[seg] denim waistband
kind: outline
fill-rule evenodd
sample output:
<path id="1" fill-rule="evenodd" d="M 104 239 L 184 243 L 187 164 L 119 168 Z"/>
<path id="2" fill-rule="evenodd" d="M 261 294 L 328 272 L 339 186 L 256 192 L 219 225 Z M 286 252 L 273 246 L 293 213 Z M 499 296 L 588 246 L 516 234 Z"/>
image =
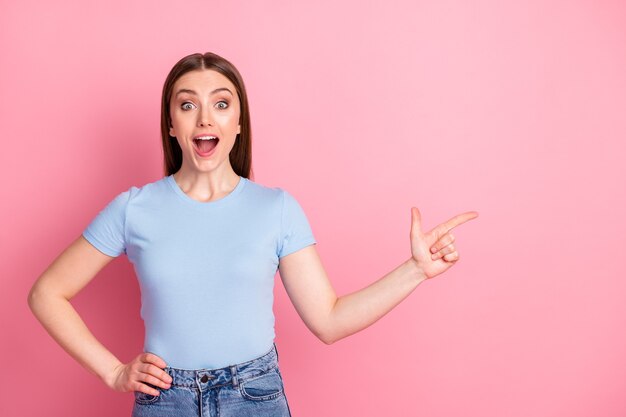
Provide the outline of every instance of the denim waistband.
<path id="1" fill-rule="evenodd" d="M 275 343 L 274 342 L 272 348 L 266 353 L 259 357 L 249 361 L 218 369 L 197 369 L 193 370 L 173 368 L 168 366 L 163 369 L 172 377 L 172 386 L 193 387 L 203 389 L 232 383 L 236 388 L 240 380 L 251 378 L 261 375 L 278 366 L 278 355 Z"/>

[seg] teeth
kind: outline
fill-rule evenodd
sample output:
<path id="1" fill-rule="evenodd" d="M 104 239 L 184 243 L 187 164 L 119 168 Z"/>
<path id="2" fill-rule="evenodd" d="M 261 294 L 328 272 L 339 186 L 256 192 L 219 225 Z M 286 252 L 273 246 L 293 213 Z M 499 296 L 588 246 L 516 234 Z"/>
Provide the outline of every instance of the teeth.
<path id="1" fill-rule="evenodd" d="M 218 139 L 214 136 L 202 136 L 204 137 L 199 137 L 194 140 L 209 140 Z"/>

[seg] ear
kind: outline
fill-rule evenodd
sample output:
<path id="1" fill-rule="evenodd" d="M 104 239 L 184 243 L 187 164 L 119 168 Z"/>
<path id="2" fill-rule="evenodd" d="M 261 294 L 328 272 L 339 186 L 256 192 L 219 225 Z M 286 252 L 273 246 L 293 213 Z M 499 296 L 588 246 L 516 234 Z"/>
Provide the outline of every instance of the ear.
<path id="1" fill-rule="evenodd" d="M 241 127 L 239 124 L 237 127 L 237 134 L 240 134 L 241 132 Z"/>
<path id="2" fill-rule="evenodd" d="M 171 115 L 168 115 L 168 119 L 169 133 L 170 136 L 175 137 L 176 135 L 173 126 Z"/>

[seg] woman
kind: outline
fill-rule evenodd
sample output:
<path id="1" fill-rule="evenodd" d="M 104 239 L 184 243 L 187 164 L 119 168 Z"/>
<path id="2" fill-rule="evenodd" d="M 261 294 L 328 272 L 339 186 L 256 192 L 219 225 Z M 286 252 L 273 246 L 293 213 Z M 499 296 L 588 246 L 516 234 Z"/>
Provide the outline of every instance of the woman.
<path id="1" fill-rule="evenodd" d="M 277 269 L 292 303 L 309 329 L 327 345 L 367 327 L 394 308 L 422 282 L 449 269 L 459 258 L 450 229 L 478 216 L 475 211 L 459 215 L 423 234 L 418 209 L 412 207 L 411 257 L 387 275 L 362 290 L 337 298 L 315 248 L 316 242 L 303 209 L 291 194 L 280 188 L 265 187 L 250 180 L 251 162 L 251 128 L 246 91 L 240 73 L 229 61 L 211 52 L 183 57 L 171 70 L 163 87 L 161 124 L 166 176 L 157 181 L 121 192 L 97 215 L 80 236 L 50 266 L 33 285 L 28 298 L 30 308 L 53 338 L 74 358 L 113 390 L 135 393 L 133 416 L 199 416 L 204 414 L 227 416 L 290 416 L 274 342 L 273 279 Z M 68 302 L 109 262 L 124 252 L 135 267 L 142 294 L 141 312 L 146 328 L 144 351 L 128 363 L 122 363 L 97 340 Z"/>

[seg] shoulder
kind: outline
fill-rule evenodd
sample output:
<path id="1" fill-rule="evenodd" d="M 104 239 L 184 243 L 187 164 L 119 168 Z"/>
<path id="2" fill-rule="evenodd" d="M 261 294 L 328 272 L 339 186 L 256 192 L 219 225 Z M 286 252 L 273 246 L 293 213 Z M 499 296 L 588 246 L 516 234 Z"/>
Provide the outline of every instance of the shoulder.
<path id="1" fill-rule="evenodd" d="M 166 176 L 157 180 L 141 185 L 131 185 L 130 187 L 118 194 L 118 198 L 122 199 L 126 199 L 127 203 L 131 203 L 149 198 L 158 197 L 168 191 L 168 177 Z"/>
<path id="2" fill-rule="evenodd" d="M 274 212 L 278 212 L 283 216 L 291 216 L 291 213 L 303 211 L 296 196 L 291 192 L 282 186 L 273 186 L 261 184 L 248 180 L 246 186 L 247 192 L 246 192 L 248 205 L 258 208 L 268 209 Z"/>
<path id="3" fill-rule="evenodd" d="M 297 192 L 293 192 L 281 186 L 273 186 L 261 184 L 248 179 L 248 184 L 251 188 L 260 193 L 268 197 L 277 199 L 281 200 L 288 199 L 296 199 Z"/>
<path id="4" fill-rule="evenodd" d="M 251 198 L 259 202 L 263 202 L 280 203 L 282 202 L 284 190 L 280 187 L 270 186 L 264 184 L 258 183 L 250 179 L 246 179 L 246 194 Z"/>

